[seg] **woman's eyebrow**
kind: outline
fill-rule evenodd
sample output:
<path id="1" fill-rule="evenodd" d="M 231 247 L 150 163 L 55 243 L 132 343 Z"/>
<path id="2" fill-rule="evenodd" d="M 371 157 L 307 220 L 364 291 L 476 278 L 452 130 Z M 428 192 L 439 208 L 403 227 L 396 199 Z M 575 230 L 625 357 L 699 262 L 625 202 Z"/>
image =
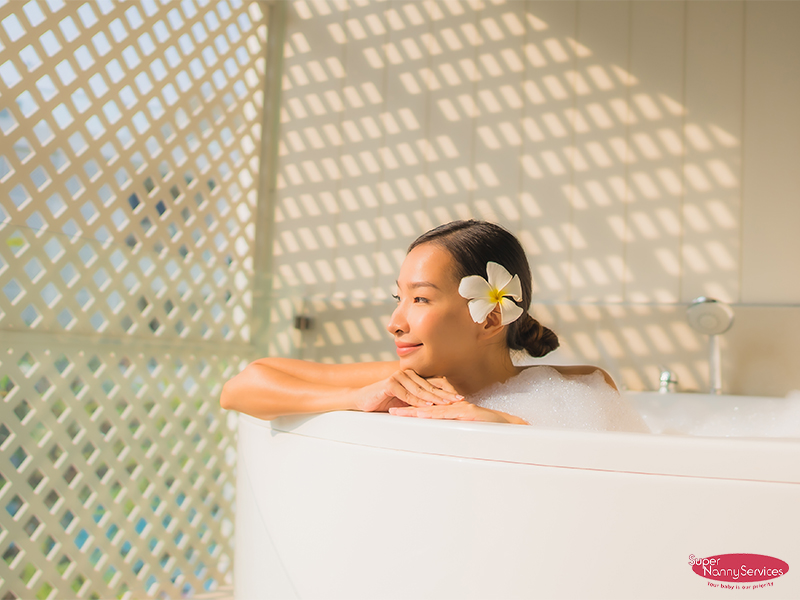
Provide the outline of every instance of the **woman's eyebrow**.
<path id="1" fill-rule="evenodd" d="M 439 287 L 434 284 L 430 282 L 422 281 L 417 282 L 413 282 L 408 284 L 408 289 L 414 289 L 424 287 L 430 287 L 435 289 L 441 291 Z M 399 286 L 399 283 L 396 281 L 395 283 Z"/>

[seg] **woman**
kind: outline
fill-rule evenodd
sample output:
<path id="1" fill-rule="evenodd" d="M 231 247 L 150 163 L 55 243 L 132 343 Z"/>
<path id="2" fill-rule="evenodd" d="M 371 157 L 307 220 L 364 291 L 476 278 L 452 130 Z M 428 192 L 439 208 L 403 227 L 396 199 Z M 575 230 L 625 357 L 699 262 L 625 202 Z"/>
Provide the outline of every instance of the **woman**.
<path id="1" fill-rule="evenodd" d="M 325 412 L 335 410 L 357 410 L 415 417 L 530 424 L 520 416 L 473 404 L 467 399 L 490 387 L 514 381 L 527 368 L 513 365 L 510 350 L 522 350 L 538 358 L 558 347 L 557 335 L 528 315 L 532 286 L 530 270 L 523 250 L 516 237 L 498 225 L 471 220 L 447 223 L 424 234 L 410 245 L 397 281 L 397 304 L 387 328 L 394 338 L 398 361 L 335 365 L 281 358 L 258 359 L 224 385 L 220 405 L 264 419 L 290 414 Z M 600 372 L 608 386 L 617 389 L 609 375 L 595 367 L 584 366 L 554 367 L 565 378 Z"/>

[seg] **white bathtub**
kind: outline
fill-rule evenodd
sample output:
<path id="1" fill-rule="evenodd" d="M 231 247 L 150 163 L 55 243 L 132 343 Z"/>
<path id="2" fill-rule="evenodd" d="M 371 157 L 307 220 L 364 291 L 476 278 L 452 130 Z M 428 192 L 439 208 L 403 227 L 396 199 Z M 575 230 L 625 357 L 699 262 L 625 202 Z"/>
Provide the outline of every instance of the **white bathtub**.
<path id="1" fill-rule="evenodd" d="M 264 421 L 245 416 L 240 417 L 235 566 L 236 599 L 533 598 L 800 598 L 800 439 L 731 438 L 535 429 L 529 426 L 426 420 L 357 412 L 337 412 Z M 757 591 L 715 588 L 721 583 L 693 573 L 689 558 L 736 553 L 768 555 L 788 563 L 789 571 Z M 641 394 L 632 400 L 652 413 L 651 424 L 669 422 L 670 404 L 689 400 Z M 760 399 L 744 399 L 739 407 Z"/>

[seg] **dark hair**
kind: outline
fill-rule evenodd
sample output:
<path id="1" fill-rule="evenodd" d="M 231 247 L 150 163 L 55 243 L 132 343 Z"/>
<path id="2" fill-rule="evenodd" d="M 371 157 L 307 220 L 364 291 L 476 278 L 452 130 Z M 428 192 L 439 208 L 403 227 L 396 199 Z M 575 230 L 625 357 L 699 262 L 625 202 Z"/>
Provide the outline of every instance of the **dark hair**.
<path id="1" fill-rule="evenodd" d="M 458 280 L 469 275 L 488 277 L 486 270 L 487 262 L 493 261 L 505 267 L 512 275 L 517 274 L 520 278 L 523 300 L 519 303 L 525 312 L 520 318 L 508 325 L 506 340 L 508 347 L 515 350 L 524 350 L 533 357 L 542 357 L 559 346 L 558 338 L 552 330 L 543 326 L 527 312 L 531 304 L 532 286 L 532 279 L 529 265 L 522 246 L 514 235 L 500 226 L 489 222 L 472 220 L 461 220 L 444 224 L 429 231 L 418 238 L 409 246 L 408 251 L 424 243 L 433 243 L 448 251 L 455 261 L 457 270 L 455 275 Z"/>

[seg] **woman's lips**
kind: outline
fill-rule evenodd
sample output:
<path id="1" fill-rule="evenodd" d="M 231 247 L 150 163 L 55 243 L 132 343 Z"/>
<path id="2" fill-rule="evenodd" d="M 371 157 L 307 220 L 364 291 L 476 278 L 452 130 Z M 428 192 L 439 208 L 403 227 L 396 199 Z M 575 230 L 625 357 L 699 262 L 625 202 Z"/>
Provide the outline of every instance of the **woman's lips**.
<path id="1" fill-rule="evenodd" d="M 422 344 L 411 344 L 396 342 L 396 349 L 398 356 L 405 356 L 413 352 L 418 348 L 422 346 Z"/>

